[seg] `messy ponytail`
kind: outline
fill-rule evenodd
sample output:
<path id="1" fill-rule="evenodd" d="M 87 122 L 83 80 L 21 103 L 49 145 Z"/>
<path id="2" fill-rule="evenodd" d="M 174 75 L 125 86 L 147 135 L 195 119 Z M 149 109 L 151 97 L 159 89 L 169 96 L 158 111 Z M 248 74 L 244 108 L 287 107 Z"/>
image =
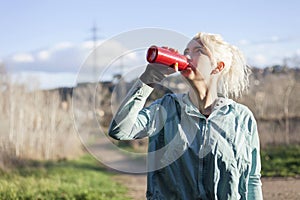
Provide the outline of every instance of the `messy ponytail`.
<path id="1" fill-rule="evenodd" d="M 246 63 L 245 59 L 241 51 L 236 47 L 224 41 L 220 35 L 200 32 L 193 39 L 199 42 L 206 49 L 207 53 L 211 60 L 212 66 L 214 68 L 216 67 L 218 62 L 221 61 L 225 63 L 225 68 L 221 71 L 220 78 L 218 82 L 218 93 L 220 93 L 226 97 L 232 97 L 236 98 L 241 96 L 245 92 L 246 92 L 249 86 L 249 76 L 251 72 L 249 67 Z"/>

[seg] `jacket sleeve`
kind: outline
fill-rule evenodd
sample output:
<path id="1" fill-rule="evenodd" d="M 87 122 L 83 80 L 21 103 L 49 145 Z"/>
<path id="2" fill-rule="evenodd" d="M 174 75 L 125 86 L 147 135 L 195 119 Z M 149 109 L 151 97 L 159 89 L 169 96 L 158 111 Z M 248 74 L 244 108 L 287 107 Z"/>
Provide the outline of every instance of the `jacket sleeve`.
<path id="1" fill-rule="evenodd" d="M 259 200 L 263 199 L 262 191 L 261 174 L 261 168 L 260 147 L 259 136 L 258 134 L 256 121 L 252 115 L 248 124 L 252 134 L 251 145 L 251 150 L 252 148 L 251 155 L 252 159 L 249 179 L 248 186 L 248 199 L 251 200 Z"/>
<path id="2" fill-rule="evenodd" d="M 147 85 L 140 80 L 138 80 L 131 89 L 124 100 L 116 113 L 113 118 L 110 125 L 108 133 L 110 137 L 119 140 L 130 140 L 142 138 L 148 136 L 156 130 L 157 126 L 157 121 L 162 121 L 157 119 L 159 111 L 160 112 L 158 100 L 150 105 L 149 107 L 143 108 L 147 99 L 150 95 L 153 90 L 153 88 Z"/>

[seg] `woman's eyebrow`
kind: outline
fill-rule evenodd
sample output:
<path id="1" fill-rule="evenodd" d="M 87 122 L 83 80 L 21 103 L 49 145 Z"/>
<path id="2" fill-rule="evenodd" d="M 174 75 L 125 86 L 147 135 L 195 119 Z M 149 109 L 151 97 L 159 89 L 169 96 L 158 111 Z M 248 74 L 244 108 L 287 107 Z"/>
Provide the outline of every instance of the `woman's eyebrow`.
<path id="1" fill-rule="evenodd" d="M 185 48 L 183 52 L 188 52 L 189 50 L 189 48 L 186 48 L 186 50 Z"/>
<path id="2" fill-rule="evenodd" d="M 195 49 L 194 50 L 200 49 L 203 50 L 203 47 L 201 46 L 197 46 L 193 48 Z"/>
<path id="3" fill-rule="evenodd" d="M 210 55 L 206 48 L 202 46 L 196 46 L 196 48 L 195 46 L 193 50 L 196 51 L 200 50 L 201 53 L 208 56 Z"/>

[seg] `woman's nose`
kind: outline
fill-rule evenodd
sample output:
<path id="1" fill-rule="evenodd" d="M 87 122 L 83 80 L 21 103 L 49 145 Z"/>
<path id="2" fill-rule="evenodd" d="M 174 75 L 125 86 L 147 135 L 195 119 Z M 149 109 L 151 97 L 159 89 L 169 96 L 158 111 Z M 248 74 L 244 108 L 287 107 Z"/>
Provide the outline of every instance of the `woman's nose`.
<path id="1" fill-rule="evenodd" d="M 188 53 L 186 56 L 189 62 L 192 62 L 192 58 Z"/>

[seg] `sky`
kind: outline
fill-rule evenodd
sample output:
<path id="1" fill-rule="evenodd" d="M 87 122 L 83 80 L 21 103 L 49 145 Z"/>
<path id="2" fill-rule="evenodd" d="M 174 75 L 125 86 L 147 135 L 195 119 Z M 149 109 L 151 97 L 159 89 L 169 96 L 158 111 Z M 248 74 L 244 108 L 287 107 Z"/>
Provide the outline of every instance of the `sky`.
<path id="1" fill-rule="evenodd" d="M 225 40 L 241 49 L 245 55 L 249 64 L 258 67 L 264 67 L 282 63 L 285 58 L 300 56 L 300 19 L 299 15 L 300 7 L 300 2 L 293 0 L 274 0 L 264 1 L 260 0 L 240 1 L 229 0 L 225 1 L 215 1 L 187 0 L 183 1 L 157 0 L 148 1 L 136 0 L 121 1 L 111 0 L 87 0 L 83 1 L 69 0 L 60 1 L 56 0 L 40 1 L 29 0 L 25 1 L 17 0 L 7 1 L 1 0 L 0 13 L 0 26 L 1 30 L 0 45 L 0 63 L 5 66 L 7 72 L 16 80 L 28 82 L 34 78 L 38 79 L 39 86 L 43 88 L 50 88 L 64 86 L 72 86 L 77 83 L 76 77 L 93 49 L 92 36 L 92 28 L 95 24 L 97 31 L 98 44 L 133 30 L 147 28 L 159 28 L 173 31 L 190 38 L 200 31 L 221 34 Z"/>

